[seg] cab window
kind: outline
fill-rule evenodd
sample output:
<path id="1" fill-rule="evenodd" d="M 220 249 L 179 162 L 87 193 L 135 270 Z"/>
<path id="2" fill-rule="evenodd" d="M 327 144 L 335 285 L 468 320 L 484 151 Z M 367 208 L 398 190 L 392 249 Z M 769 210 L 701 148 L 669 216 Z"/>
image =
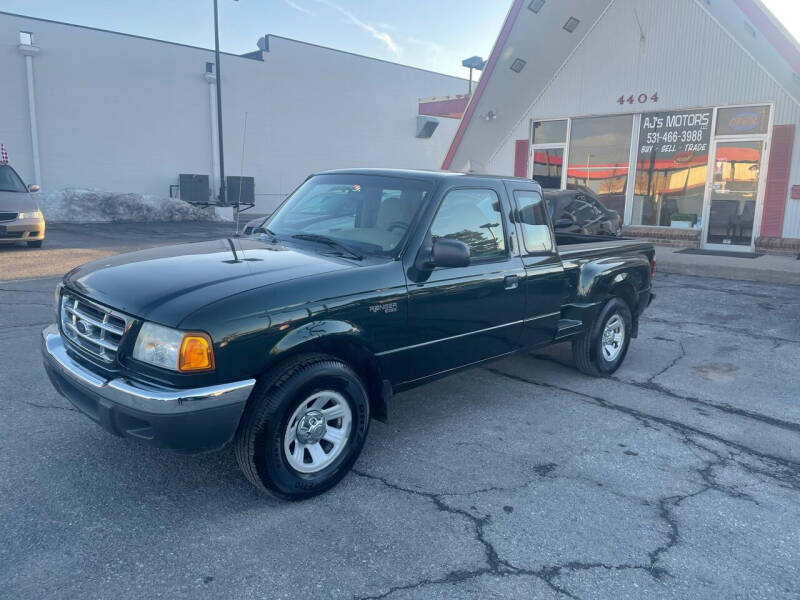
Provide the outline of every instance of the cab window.
<path id="1" fill-rule="evenodd" d="M 542 197 L 537 191 L 526 191 L 516 190 L 514 194 L 517 210 L 517 221 L 521 226 L 524 248 L 529 253 L 539 253 L 552 251 L 552 238 L 550 228 L 548 224 L 546 210 Z"/>
<path id="2" fill-rule="evenodd" d="M 490 189 L 456 189 L 447 193 L 431 226 L 431 235 L 434 241 L 439 238 L 455 239 L 463 242 L 469 246 L 472 261 L 489 260 L 504 257 L 506 253 L 505 237 L 499 199 L 497 193 Z"/>

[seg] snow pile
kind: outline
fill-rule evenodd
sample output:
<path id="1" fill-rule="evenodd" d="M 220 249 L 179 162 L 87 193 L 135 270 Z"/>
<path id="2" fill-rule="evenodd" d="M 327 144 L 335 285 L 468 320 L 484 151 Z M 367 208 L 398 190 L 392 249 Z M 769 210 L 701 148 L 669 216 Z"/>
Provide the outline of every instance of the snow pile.
<path id="1" fill-rule="evenodd" d="M 43 191 L 35 196 L 46 221 L 53 222 L 83 223 L 90 222 L 118 222 L 122 221 L 137 222 L 164 221 L 210 221 L 219 220 L 212 209 L 203 209 L 178 199 L 132 193 L 116 193 L 97 190 L 75 189 L 70 188 L 61 190 Z"/>

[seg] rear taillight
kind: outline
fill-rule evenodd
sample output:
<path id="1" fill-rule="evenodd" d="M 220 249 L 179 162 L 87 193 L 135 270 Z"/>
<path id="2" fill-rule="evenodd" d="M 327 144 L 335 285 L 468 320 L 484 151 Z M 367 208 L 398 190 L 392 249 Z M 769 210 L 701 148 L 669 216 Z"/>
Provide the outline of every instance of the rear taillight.
<path id="1" fill-rule="evenodd" d="M 653 256 L 650 261 L 650 271 L 651 279 L 653 278 L 655 273 L 656 267 L 656 261 L 655 256 Z"/>

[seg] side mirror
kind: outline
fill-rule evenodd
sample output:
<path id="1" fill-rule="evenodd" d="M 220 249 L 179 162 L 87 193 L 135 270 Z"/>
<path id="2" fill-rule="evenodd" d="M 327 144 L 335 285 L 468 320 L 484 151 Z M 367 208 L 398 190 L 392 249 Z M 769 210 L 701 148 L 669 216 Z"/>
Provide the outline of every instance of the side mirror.
<path id="1" fill-rule="evenodd" d="M 446 268 L 463 267 L 469 266 L 470 262 L 470 250 L 468 245 L 460 241 L 448 238 L 440 238 L 435 241 L 433 245 L 432 252 L 433 266 Z"/>
<path id="2" fill-rule="evenodd" d="M 31 192 L 37 192 L 40 190 L 40 186 L 37 184 L 31 184 L 28 186 L 28 190 Z"/>

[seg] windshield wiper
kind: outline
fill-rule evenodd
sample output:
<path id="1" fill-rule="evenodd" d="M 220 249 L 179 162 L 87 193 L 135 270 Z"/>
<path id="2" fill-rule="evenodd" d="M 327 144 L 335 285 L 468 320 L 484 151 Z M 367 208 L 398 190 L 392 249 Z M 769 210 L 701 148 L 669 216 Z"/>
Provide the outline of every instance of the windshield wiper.
<path id="1" fill-rule="evenodd" d="M 333 238 L 324 235 L 311 233 L 301 233 L 290 236 L 295 239 L 304 240 L 326 244 L 331 247 L 334 247 L 349 254 L 353 258 L 357 260 L 362 260 L 364 256 Z"/>

